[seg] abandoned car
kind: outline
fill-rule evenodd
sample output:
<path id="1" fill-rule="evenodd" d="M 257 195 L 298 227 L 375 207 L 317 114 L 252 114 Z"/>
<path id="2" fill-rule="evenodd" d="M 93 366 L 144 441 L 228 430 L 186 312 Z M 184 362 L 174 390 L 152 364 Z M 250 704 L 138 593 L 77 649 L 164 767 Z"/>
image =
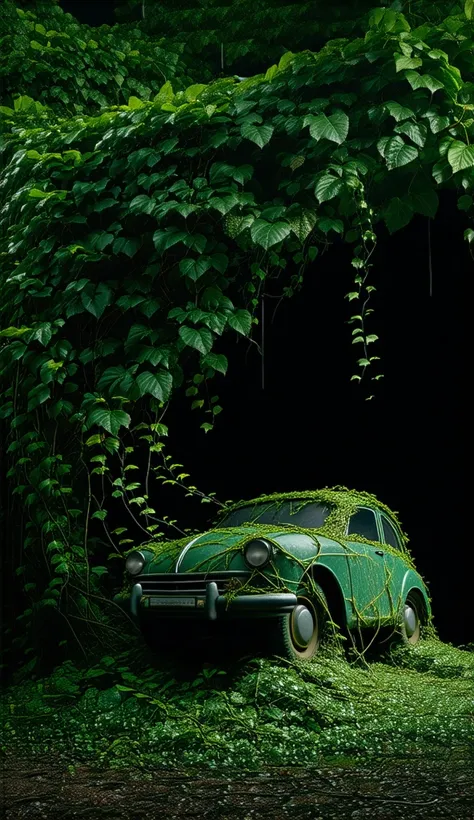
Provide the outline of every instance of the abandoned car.
<path id="1" fill-rule="evenodd" d="M 414 644 L 420 639 L 420 627 L 431 620 L 430 599 L 423 579 L 416 570 L 403 533 L 394 514 L 371 494 L 338 488 L 315 491 L 274 494 L 224 507 L 215 526 L 204 533 L 175 541 L 153 541 L 127 554 L 126 565 L 132 614 L 149 644 L 160 651 L 179 649 L 205 638 L 223 646 L 241 641 L 243 650 L 250 640 L 262 654 L 274 654 L 294 660 L 311 660 L 331 625 L 351 638 L 363 636 L 365 644 L 396 641 Z"/>

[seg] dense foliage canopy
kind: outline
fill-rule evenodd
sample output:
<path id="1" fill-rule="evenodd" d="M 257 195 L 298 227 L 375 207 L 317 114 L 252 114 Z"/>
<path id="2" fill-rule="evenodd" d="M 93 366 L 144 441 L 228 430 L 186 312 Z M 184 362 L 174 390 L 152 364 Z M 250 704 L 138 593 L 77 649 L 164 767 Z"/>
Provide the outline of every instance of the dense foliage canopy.
<path id="1" fill-rule="evenodd" d="M 353 283 L 347 291 L 354 344 L 361 346 L 354 381 L 369 385 L 367 399 L 382 375 L 377 366 L 376 335 L 370 332 L 371 294 L 376 290 L 370 275 L 379 222 L 393 232 L 404 228 L 416 213 L 434 219 L 441 189 L 459 190 L 459 207 L 471 215 L 474 157 L 473 3 L 408 3 L 373 9 L 353 25 L 356 35 L 329 39 L 318 51 L 286 52 L 264 72 L 241 82 L 236 76 L 200 83 L 182 55 L 195 53 L 196 45 L 181 48 L 177 21 L 193 17 L 168 14 L 171 39 L 158 39 L 133 22 L 91 31 L 50 3 L 26 11 L 7 0 L 7 25 L 2 36 L 2 78 L 8 95 L 0 109 L 3 133 L 0 197 L 0 328 L 1 416 L 8 443 L 11 518 L 20 508 L 27 516 L 12 534 L 10 561 L 30 602 L 22 613 L 12 612 L 25 628 L 14 637 L 17 646 L 32 648 L 32 669 L 39 657 L 42 636 L 55 615 L 79 641 L 82 630 L 111 624 L 104 612 L 108 559 L 144 538 L 162 538 L 164 521 L 154 509 L 152 479 L 175 482 L 210 502 L 164 454 L 164 415 L 171 400 L 185 392 L 194 408 L 204 413 L 202 428 L 209 432 L 222 409 L 211 388 L 212 379 L 228 369 L 222 338 L 229 333 L 251 336 L 264 290 L 289 297 L 303 284 L 304 272 L 331 243 L 344 241 L 353 249 Z"/>

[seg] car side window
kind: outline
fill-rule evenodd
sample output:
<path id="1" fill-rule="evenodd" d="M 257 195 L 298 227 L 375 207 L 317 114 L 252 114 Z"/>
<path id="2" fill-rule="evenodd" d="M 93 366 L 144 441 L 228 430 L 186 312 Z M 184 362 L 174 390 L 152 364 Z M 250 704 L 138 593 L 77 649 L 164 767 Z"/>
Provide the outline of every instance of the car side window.
<path id="1" fill-rule="evenodd" d="M 382 516 L 382 522 L 384 539 L 384 543 L 385 543 L 397 549 L 401 549 L 400 539 L 396 531 L 389 520 L 384 516 Z"/>
<path id="2" fill-rule="evenodd" d="M 360 509 L 350 517 L 348 530 L 348 534 L 356 534 L 362 536 L 368 540 L 375 541 L 379 540 L 375 516 L 373 511 L 369 509 Z"/>

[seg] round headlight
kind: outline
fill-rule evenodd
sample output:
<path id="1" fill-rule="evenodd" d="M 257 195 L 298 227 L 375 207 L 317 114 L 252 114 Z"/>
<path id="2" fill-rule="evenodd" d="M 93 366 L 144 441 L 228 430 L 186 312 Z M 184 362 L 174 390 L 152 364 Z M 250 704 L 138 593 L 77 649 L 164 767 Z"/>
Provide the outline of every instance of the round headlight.
<path id="1" fill-rule="evenodd" d="M 269 561 L 272 555 L 272 546 L 266 541 L 262 539 L 256 539 L 247 544 L 244 549 L 244 557 L 247 564 L 253 568 L 260 568 L 266 565 Z"/>
<path id="2" fill-rule="evenodd" d="M 145 561 L 144 557 L 141 553 L 137 551 L 129 554 L 127 558 L 125 563 L 125 567 L 128 573 L 132 575 L 136 575 L 140 573 L 144 567 Z"/>

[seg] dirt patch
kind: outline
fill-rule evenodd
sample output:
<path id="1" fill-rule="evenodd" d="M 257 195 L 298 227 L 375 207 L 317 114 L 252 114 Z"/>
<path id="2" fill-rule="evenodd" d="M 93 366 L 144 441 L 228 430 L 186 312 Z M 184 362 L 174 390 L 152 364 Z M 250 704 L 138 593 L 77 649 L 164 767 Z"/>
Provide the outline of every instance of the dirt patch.
<path id="1" fill-rule="evenodd" d="M 48 758 L 32 760 L 6 757 L 1 764 L 4 820 L 67 820 L 74 818 L 97 820 L 141 820 L 146 818 L 204 820 L 253 820 L 258 817 L 276 820 L 346 820 L 408 818 L 474 820 L 474 763 L 462 761 L 383 761 L 353 765 L 321 765 L 316 767 L 272 768 L 258 773 L 160 770 L 153 773 L 127 769 L 98 770 L 91 766 L 78 765 L 72 773 L 64 762 Z"/>

